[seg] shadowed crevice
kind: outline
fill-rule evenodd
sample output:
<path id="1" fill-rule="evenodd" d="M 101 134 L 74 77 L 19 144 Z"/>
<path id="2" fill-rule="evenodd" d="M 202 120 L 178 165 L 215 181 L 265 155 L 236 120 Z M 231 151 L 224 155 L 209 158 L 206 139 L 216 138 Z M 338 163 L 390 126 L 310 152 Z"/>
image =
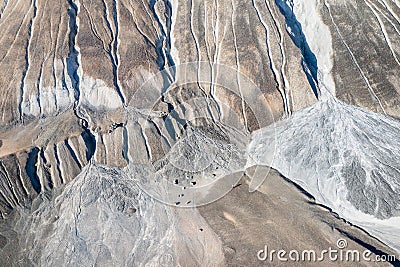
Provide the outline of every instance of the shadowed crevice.
<path id="1" fill-rule="evenodd" d="M 301 62 L 303 70 L 314 93 L 317 98 L 319 97 L 318 88 L 318 81 L 317 77 L 318 69 L 317 59 L 315 55 L 311 50 L 308 44 L 306 37 L 303 32 L 301 24 L 297 19 L 293 11 L 293 2 L 289 7 L 287 1 L 281 0 L 276 0 L 275 2 L 279 9 L 281 13 L 285 18 L 287 31 L 293 42 L 300 50 L 302 54 L 302 62 Z"/>

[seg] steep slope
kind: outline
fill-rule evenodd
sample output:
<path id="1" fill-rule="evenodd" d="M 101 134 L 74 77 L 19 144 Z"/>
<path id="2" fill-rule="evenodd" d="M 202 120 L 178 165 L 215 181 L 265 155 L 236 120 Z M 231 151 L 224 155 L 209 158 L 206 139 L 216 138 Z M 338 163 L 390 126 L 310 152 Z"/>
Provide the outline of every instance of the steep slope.
<path id="1" fill-rule="evenodd" d="M 399 62 L 400 54 L 400 2 L 391 0 L 384 0 L 374 1 L 368 0 L 358 1 L 341 1 L 325 0 L 320 2 L 321 16 L 329 28 L 332 36 L 333 58 L 333 67 L 332 71 L 336 87 L 336 96 L 343 101 L 396 117 L 400 117 L 399 103 L 400 93 L 400 66 Z"/>
<path id="2" fill-rule="evenodd" d="M 249 113 L 241 98 L 252 93 L 238 74 L 235 78 L 231 74 L 230 88 L 236 95 L 213 83 L 218 79 L 218 70 L 214 69 L 206 84 L 183 85 L 181 90 L 175 90 L 166 100 L 163 92 L 178 79 L 174 71 L 175 65 L 195 61 L 210 61 L 210 67 L 223 64 L 234 67 L 250 79 L 263 93 L 262 105 L 269 105 L 276 119 L 316 102 L 316 97 L 307 80 L 307 76 L 299 62 L 303 56 L 301 52 L 291 40 L 285 28 L 285 19 L 273 1 L 171 1 L 72 1 L 49 4 L 41 0 L 29 2 L 3 1 L 0 18 L 2 40 L 0 71 L 3 75 L 0 87 L 4 93 L 1 101 L 0 157 L 5 160 L 10 157 L 28 158 L 31 150 L 43 151 L 35 158 L 33 173 L 28 174 L 25 160 L 9 166 L 2 182 L 7 184 L 7 179 L 23 181 L 27 177 L 33 177 L 24 187 L 30 188 L 35 181 L 40 181 L 41 190 L 62 184 L 72 179 L 91 159 L 112 166 L 125 166 L 127 162 L 127 146 L 132 138 L 142 138 L 142 126 L 127 129 L 130 107 L 136 108 L 135 93 L 156 73 L 162 69 L 162 78 L 154 80 L 161 102 L 158 108 L 164 112 L 177 108 L 185 101 L 192 91 L 211 100 L 205 103 L 211 109 L 222 109 L 221 103 L 231 109 L 239 109 L 242 121 L 247 121 L 249 129 L 257 129 L 257 123 L 246 117 Z M 24 196 L 13 196 L 5 190 L 2 216 L 20 202 L 25 203 Z M 143 151 L 131 151 L 131 158 L 140 157 Z M 165 127 L 164 122 L 156 121 L 157 127 Z"/>

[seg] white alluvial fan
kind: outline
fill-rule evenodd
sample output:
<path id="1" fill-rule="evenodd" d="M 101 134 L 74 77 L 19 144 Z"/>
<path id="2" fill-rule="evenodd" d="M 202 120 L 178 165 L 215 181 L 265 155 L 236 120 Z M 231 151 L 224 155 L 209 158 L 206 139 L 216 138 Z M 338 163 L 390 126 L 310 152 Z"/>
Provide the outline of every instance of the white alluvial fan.
<path id="1" fill-rule="evenodd" d="M 398 144 L 400 143 L 400 122 L 392 118 L 341 102 L 332 96 L 325 101 L 321 101 L 310 107 L 295 113 L 291 118 L 279 122 L 273 126 L 267 127 L 254 132 L 248 151 L 255 164 L 266 165 L 273 160 L 272 166 L 282 174 L 298 184 L 315 197 L 316 201 L 329 207 L 341 217 L 362 228 L 396 250 L 400 251 L 400 180 L 400 152 Z M 276 151 L 271 151 L 270 147 L 276 147 Z"/>

